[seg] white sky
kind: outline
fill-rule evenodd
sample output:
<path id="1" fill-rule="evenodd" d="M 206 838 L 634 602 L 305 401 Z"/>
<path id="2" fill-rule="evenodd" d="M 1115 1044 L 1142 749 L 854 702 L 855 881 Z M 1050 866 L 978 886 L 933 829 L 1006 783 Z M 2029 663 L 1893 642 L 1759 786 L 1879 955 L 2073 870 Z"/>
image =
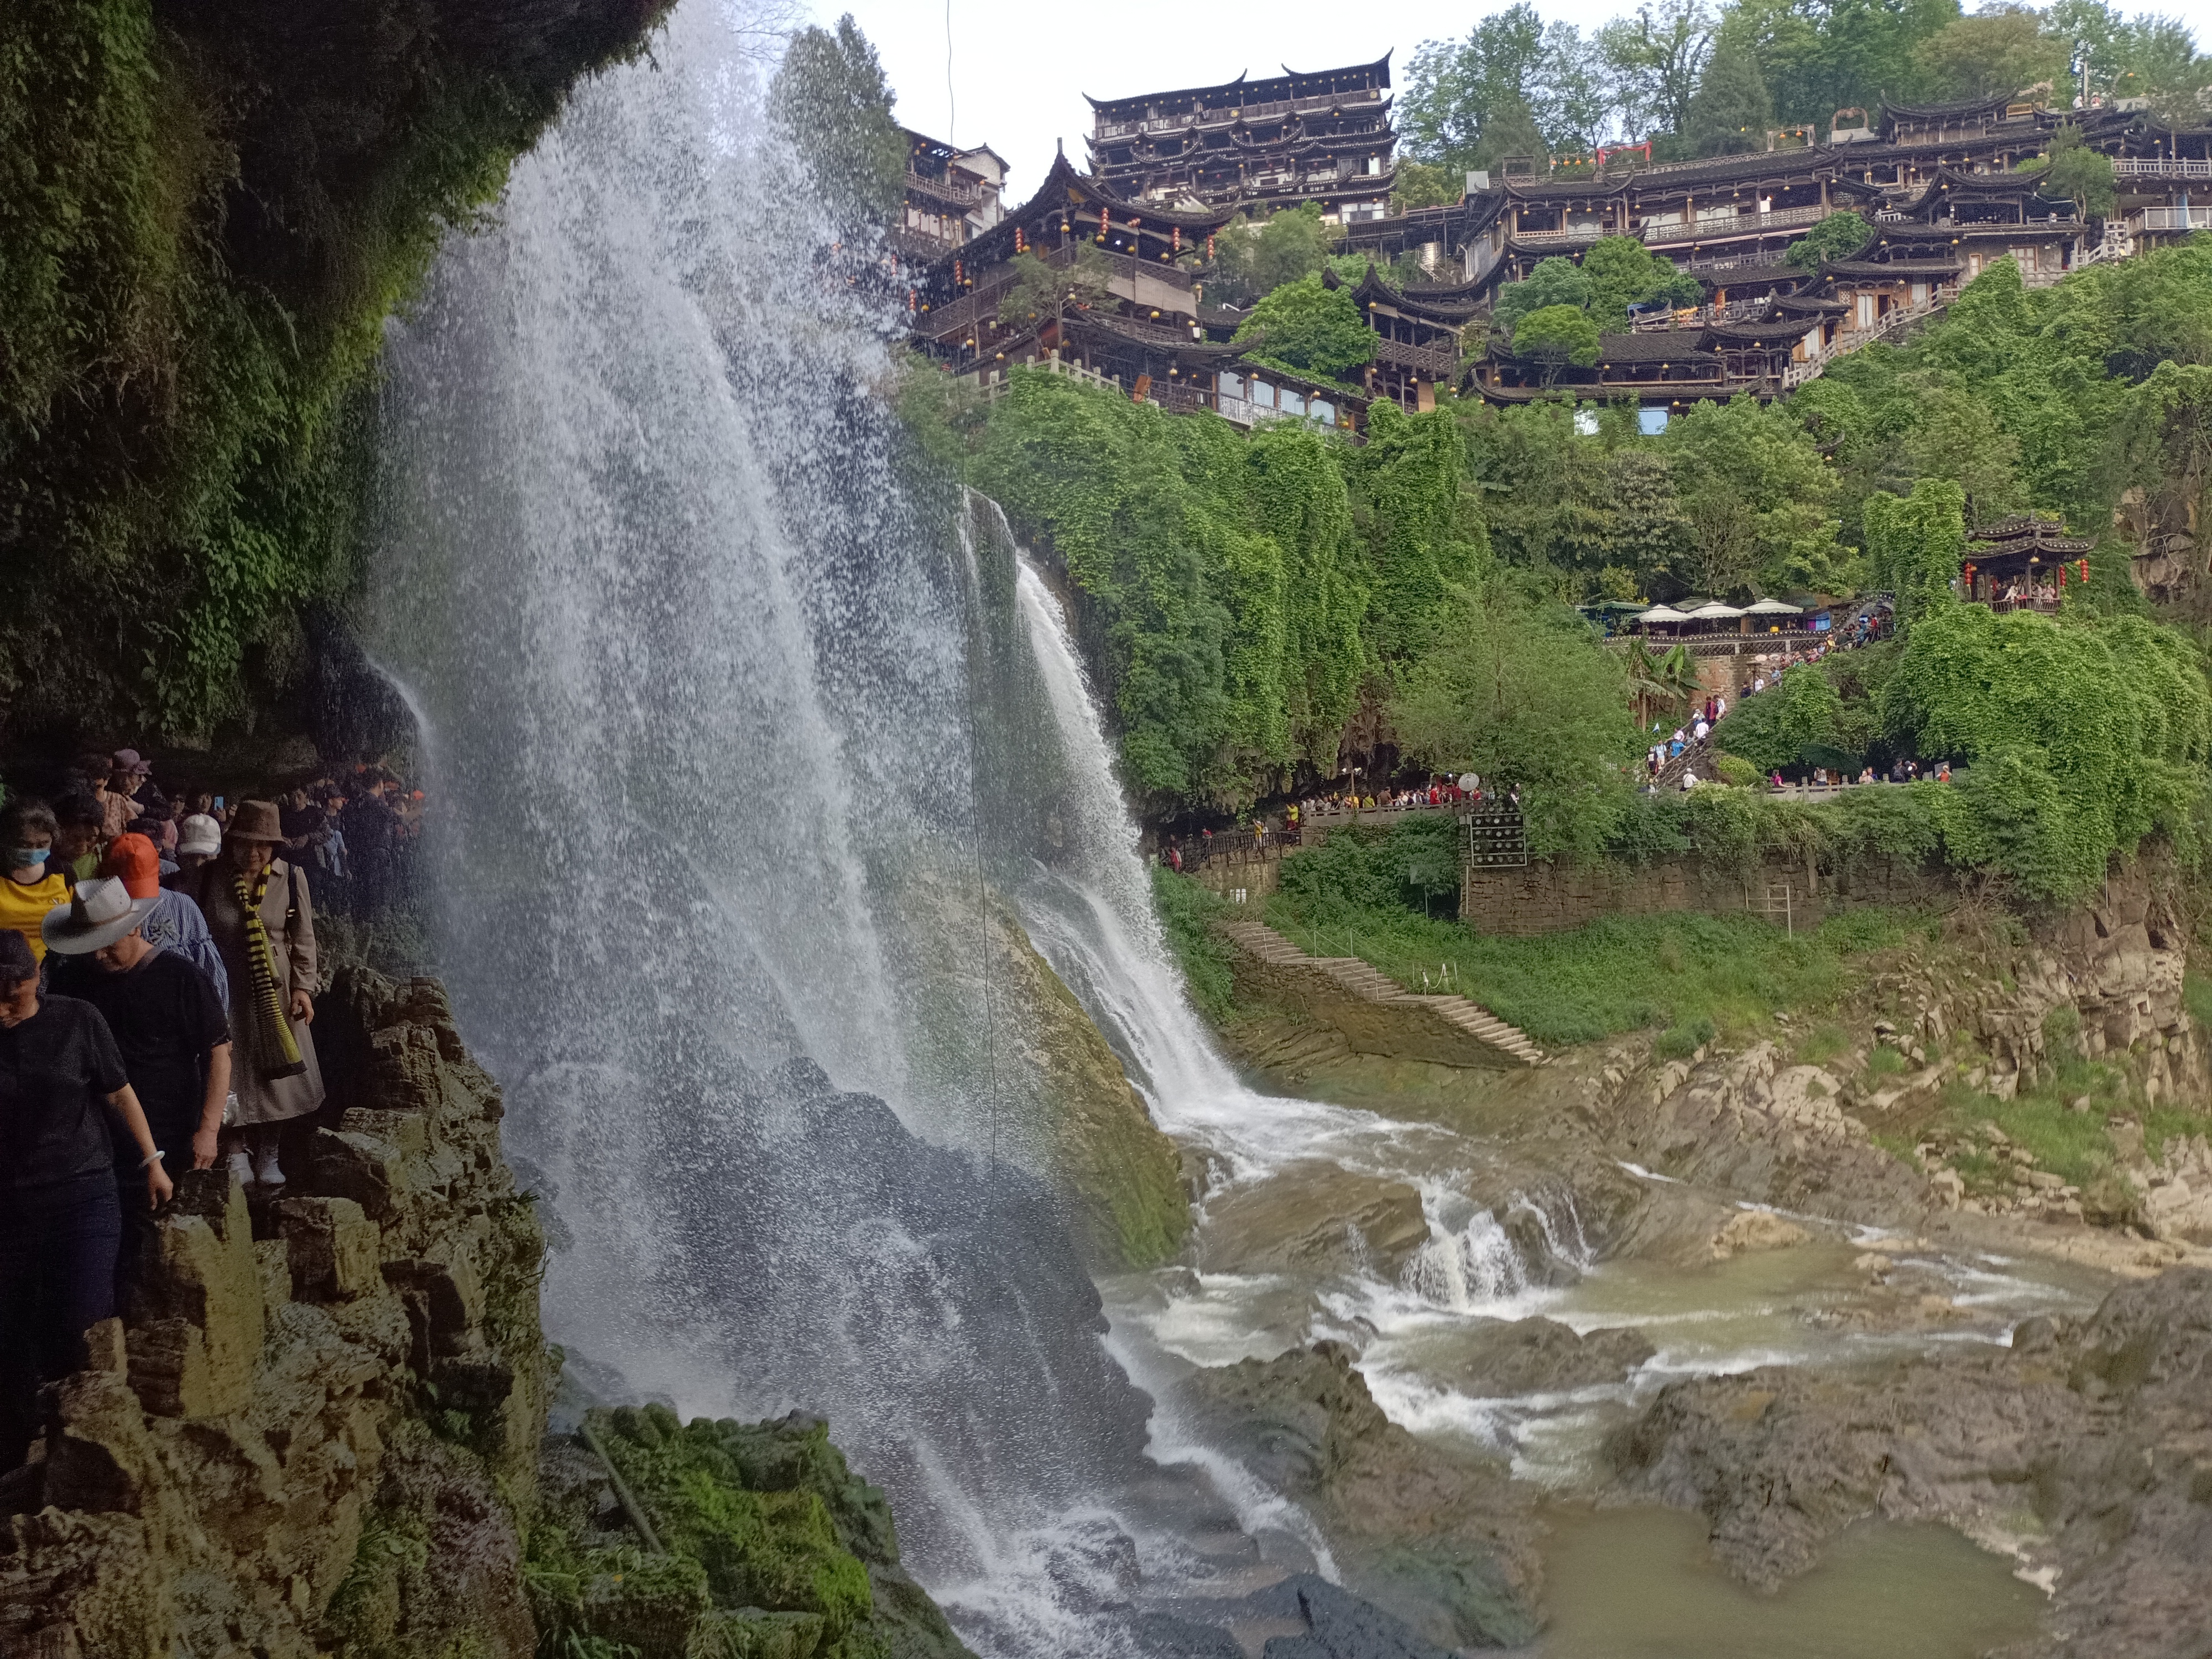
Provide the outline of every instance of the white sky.
<path id="1" fill-rule="evenodd" d="M 1060 138 L 1080 167 L 1091 117 L 1082 94 L 1107 98 L 1225 82 L 1246 70 L 1255 79 L 1279 74 L 1284 66 L 1308 72 L 1372 60 L 1392 50 L 1394 78 L 1399 84 L 1415 46 L 1434 38 L 1463 38 L 1479 17 L 1504 8 L 1505 0 L 1456 7 L 1403 0 L 1120 0 L 1108 6 L 1062 3 L 1058 10 L 1000 0 L 950 0 L 951 91 L 957 105 L 948 105 L 947 0 L 800 0 L 825 25 L 848 9 L 876 46 L 897 99 L 896 113 L 903 125 L 965 145 L 988 144 L 1010 163 L 1009 201 L 1024 201 L 1042 177 Z M 1584 29 L 1634 9 L 1633 0 L 1539 0 L 1545 20 L 1572 21 Z M 2199 21 L 2193 28 L 2202 44 L 2207 27 Z"/>
<path id="2" fill-rule="evenodd" d="M 1397 82 L 1415 46 L 1430 38 L 1465 36 L 1477 18 L 1504 5 L 1443 7 L 1406 0 L 1268 0 L 1234 5 L 1220 0 L 1119 0 L 1114 4 L 1043 9 L 999 0 L 951 0 L 952 90 L 957 106 L 948 112 L 945 0 L 810 0 L 817 19 L 827 24 L 848 9 L 877 48 L 897 100 L 896 112 L 902 125 L 968 146 L 988 143 L 1010 163 L 1009 199 L 1026 200 L 1050 164 L 1057 138 L 1080 167 L 1091 117 L 1082 94 L 1107 98 L 1224 82 L 1246 70 L 1255 79 L 1280 74 L 1284 65 L 1307 72 L 1373 60 L 1389 50 Z M 1553 0 L 1539 7 L 1546 19 L 1590 26 L 1633 8 L 1611 0 Z"/>

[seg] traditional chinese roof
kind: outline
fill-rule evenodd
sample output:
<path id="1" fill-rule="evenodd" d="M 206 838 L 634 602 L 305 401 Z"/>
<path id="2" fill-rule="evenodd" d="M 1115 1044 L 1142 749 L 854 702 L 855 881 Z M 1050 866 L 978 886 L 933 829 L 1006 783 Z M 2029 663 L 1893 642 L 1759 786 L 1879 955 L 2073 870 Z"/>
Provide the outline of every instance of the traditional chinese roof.
<path id="1" fill-rule="evenodd" d="M 1881 114 L 1887 120 L 1924 121 L 1960 118 L 1979 114 L 2002 113 L 2008 106 L 2018 100 L 2013 94 L 2000 94 L 1990 97 L 1919 106 L 1884 103 Z"/>
<path id="2" fill-rule="evenodd" d="M 1148 109 L 1189 100 L 1201 107 L 1231 102 L 1255 104 L 1389 86 L 1389 52 L 1371 64 L 1316 72 L 1296 72 L 1285 66 L 1283 76 L 1254 82 L 1243 72 L 1231 82 L 1200 87 L 1103 100 L 1084 96 L 1101 119 L 1145 118 Z"/>
<path id="3" fill-rule="evenodd" d="M 1081 236 L 1095 229 L 1099 210 L 1104 208 L 1115 234 L 1132 240 L 1144 258 L 1168 251 L 1176 231 L 1182 231 L 1184 246 L 1198 245 L 1236 216 L 1234 205 L 1192 210 L 1127 201 L 1104 188 L 1097 178 L 1079 173 L 1063 152 L 1058 155 L 1033 198 L 994 225 L 938 259 L 925 274 L 924 283 L 933 292 L 951 297 L 955 259 L 970 274 L 1013 258 L 1017 230 L 1039 241 L 1066 216 L 1074 234 Z M 1147 236 L 1158 247 L 1143 246 Z"/>
<path id="4" fill-rule="evenodd" d="M 1982 564 L 2013 556 L 2053 556 L 2070 558 L 2087 554 L 2093 545 L 2089 540 L 2067 537 L 2061 520 L 2042 519 L 2032 514 L 2021 514 L 1972 530 L 1969 536 L 1967 551 L 1972 562 Z"/>
<path id="5" fill-rule="evenodd" d="M 1705 362 L 1719 367 L 1717 359 L 1705 343 L 1705 329 L 1695 328 L 1602 335 L 1597 367 L 1601 369 L 1624 363 L 1661 364 Z"/>
<path id="6" fill-rule="evenodd" d="M 1794 343 L 1820 326 L 1819 319 L 1799 317 L 1758 321 L 1717 323 L 1707 325 L 1706 332 L 1711 338 L 1725 343 L 1768 344 Z"/>
<path id="7" fill-rule="evenodd" d="M 1078 336 L 1107 338 L 1171 354 L 1188 360 L 1217 362 L 1234 358 L 1240 349 L 1225 343 L 1194 339 L 1188 327 L 1176 327 L 1093 309 L 1079 309 L 1066 313 L 1066 324 Z"/>
<path id="8" fill-rule="evenodd" d="M 1964 262 L 1957 258 L 1896 258 L 1886 261 L 1844 260 L 1825 263 L 1821 268 L 1826 276 L 1852 279 L 1887 279 L 1899 281 L 1934 280 L 1954 275 L 1964 269 Z"/>
<path id="9" fill-rule="evenodd" d="M 1398 289 L 1382 278 L 1376 265 L 1370 262 L 1360 283 L 1351 291 L 1350 298 L 1364 310 L 1377 303 L 1420 319 L 1456 328 L 1480 310 L 1483 301 L 1476 297 L 1476 285 L 1471 283 L 1425 288 L 1415 286 Z"/>
<path id="10" fill-rule="evenodd" d="M 1850 308 L 1846 302 L 1831 298 L 1802 295 L 1785 295 L 1774 297 L 1773 303 L 1780 311 L 1802 313 L 1811 317 L 1844 313 Z"/>

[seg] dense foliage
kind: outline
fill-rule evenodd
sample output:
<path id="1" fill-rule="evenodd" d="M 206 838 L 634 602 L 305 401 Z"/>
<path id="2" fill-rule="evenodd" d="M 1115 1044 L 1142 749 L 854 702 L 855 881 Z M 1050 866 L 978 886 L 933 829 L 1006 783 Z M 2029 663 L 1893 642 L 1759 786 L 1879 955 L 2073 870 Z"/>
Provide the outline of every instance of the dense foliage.
<path id="1" fill-rule="evenodd" d="M 279 684 L 299 659 L 297 610 L 342 580 L 358 495 L 361 403 L 387 313 L 416 281 L 443 231 L 488 203 L 577 75 L 635 50 L 660 5 L 368 1 L 350 8 L 155 4 L 153 0 L 23 0 L 0 11 L 0 552 L 15 580 L 0 628 L 0 708 L 12 722 L 74 722 L 92 709 L 184 736 L 240 708 L 247 668 Z"/>
<path id="2" fill-rule="evenodd" d="M 1260 300 L 1237 329 L 1233 342 L 1255 361 L 1271 363 L 1295 374 L 1340 383 L 1357 378 L 1357 371 L 1375 358 L 1378 337 L 1370 329 L 1347 292 L 1340 287 L 1328 287 L 1316 274 L 1282 285 Z"/>
<path id="3" fill-rule="evenodd" d="M 995 406 L 975 466 L 975 480 L 1025 526 L 1048 536 L 1084 602 L 1079 617 L 1111 694 L 1131 785 L 1157 800 L 1236 797 L 1257 774 L 1333 755 L 1368 659 L 1361 629 L 1375 569 L 1356 538 L 1340 454 L 1317 431 L 1279 424 L 1249 441 L 1218 420 L 1178 418 L 1041 374 L 1021 374 Z"/>
<path id="4" fill-rule="evenodd" d="M 1770 134 L 1826 136 L 1835 112 L 1878 106 L 1981 98 L 2048 87 L 2054 106 L 2066 107 L 2082 84 L 2070 68 L 2077 45 L 2087 48 L 2088 84 L 2100 95 L 2144 99 L 2166 125 L 2196 125 L 2212 115 L 2212 68 L 2182 19 L 2150 13 L 2127 18 L 2100 0 L 2060 0 L 2043 9 L 2008 3 L 1966 15 L 1957 0 L 1656 0 L 1585 33 L 1570 22 L 1545 23 L 1533 4 L 1517 3 L 1485 15 L 1462 40 L 1425 42 L 1411 58 L 1397 111 L 1409 157 L 1448 169 L 1494 167 L 1509 155 L 1577 161 L 1601 142 L 1650 140 L 1657 161 L 1765 149 Z"/>

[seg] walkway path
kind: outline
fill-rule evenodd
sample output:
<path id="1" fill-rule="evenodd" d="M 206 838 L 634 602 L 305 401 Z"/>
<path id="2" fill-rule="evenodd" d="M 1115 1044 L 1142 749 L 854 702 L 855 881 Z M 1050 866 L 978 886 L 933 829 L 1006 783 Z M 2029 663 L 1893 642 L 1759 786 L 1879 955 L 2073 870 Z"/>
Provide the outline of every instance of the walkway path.
<path id="1" fill-rule="evenodd" d="M 1325 983 L 1332 989 L 1362 1002 L 1413 1016 L 1418 1023 L 1435 1025 L 1435 1035 L 1448 1041 L 1471 1039 L 1486 1051 L 1482 1061 L 1495 1065 L 1497 1056 L 1528 1066 L 1541 1064 L 1547 1056 L 1527 1036 L 1462 995 L 1422 995 L 1407 991 L 1370 964 L 1356 957 L 1321 958 L 1311 957 L 1275 930 L 1256 921 L 1236 921 L 1219 923 L 1219 932 L 1238 948 L 1273 969 Z M 1360 1034 L 1347 1028 L 1346 1034 L 1358 1048 Z"/>

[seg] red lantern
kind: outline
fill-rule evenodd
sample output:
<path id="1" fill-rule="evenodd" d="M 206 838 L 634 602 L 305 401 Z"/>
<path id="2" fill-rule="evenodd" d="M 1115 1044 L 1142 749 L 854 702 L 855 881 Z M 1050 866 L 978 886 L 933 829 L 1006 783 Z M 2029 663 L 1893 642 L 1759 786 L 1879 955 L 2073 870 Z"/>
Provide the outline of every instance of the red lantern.
<path id="1" fill-rule="evenodd" d="M 1209 233 L 1206 241 L 1206 258 L 1209 262 L 1212 261 L 1215 256 L 1215 236 L 1212 233 Z"/>
<path id="2" fill-rule="evenodd" d="M 917 290 L 910 286 L 907 298 L 907 307 L 910 314 L 915 313 L 917 308 L 918 296 Z"/>
<path id="3" fill-rule="evenodd" d="M 1102 204 L 1099 211 L 1099 237 L 1103 240 L 1110 231 L 1110 220 L 1108 208 Z"/>
<path id="4" fill-rule="evenodd" d="M 1171 229 L 1171 249 L 1174 253 L 1179 254 L 1181 250 L 1181 228 L 1177 225 Z"/>
<path id="5" fill-rule="evenodd" d="M 955 266 L 955 278 L 956 289 L 963 284 L 963 261 L 956 257 Z"/>
<path id="6" fill-rule="evenodd" d="M 1014 229 L 1014 240 L 1015 251 L 1018 255 L 1025 251 L 1024 232 L 1018 224 Z"/>
<path id="7" fill-rule="evenodd" d="M 2089 579 L 2087 564 L 2087 561 L 2085 556 L 2077 562 L 2077 568 L 2079 574 L 2079 580 L 2085 585 Z"/>

